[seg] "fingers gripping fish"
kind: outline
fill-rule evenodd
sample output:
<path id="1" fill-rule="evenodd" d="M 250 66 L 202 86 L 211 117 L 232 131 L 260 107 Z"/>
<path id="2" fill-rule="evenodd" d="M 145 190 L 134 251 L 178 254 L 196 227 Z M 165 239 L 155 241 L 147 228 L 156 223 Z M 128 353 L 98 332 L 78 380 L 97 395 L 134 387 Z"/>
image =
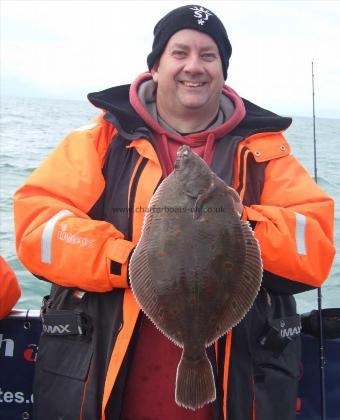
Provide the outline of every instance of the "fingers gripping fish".
<path id="1" fill-rule="evenodd" d="M 178 405 L 195 410 L 217 398 L 212 368 L 205 349 L 212 344 L 240 321 L 252 306 L 259 289 L 262 277 L 262 264 L 259 246 L 248 223 L 240 220 L 238 209 L 239 199 L 238 194 L 213 173 L 204 161 L 187 146 L 181 146 L 178 152 L 174 170 L 159 186 L 149 204 L 149 210 L 145 217 L 141 237 L 131 258 L 129 270 L 132 290 L 142 309 L 160 331 L 184 350 L 177 369 L 175 399 Z"/>

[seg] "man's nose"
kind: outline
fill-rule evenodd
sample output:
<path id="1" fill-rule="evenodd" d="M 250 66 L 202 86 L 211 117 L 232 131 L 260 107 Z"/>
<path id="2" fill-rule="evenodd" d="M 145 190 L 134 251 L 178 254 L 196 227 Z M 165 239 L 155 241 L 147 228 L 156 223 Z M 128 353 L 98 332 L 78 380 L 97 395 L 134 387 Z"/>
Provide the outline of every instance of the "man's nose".
<path id="1" fill-rule="evenodd" d="M 201 59 L 200 59 L 199 55 L 193 54 L 192 54 L 188 56 L 185 64 L 184 71 L 189 72 L 194 74 L 197 73 L 201 73 L 203 72 L 203 68 Z"/>

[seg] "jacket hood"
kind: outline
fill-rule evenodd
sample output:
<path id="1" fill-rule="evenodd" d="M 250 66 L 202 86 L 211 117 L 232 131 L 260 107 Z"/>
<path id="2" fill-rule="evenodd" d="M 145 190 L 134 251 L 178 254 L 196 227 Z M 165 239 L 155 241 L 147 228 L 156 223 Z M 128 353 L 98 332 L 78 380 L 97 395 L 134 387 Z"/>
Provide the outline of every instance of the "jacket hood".
<path id="1" fill-rule="evenodd" d="M 220 101 L 218 116 L 219 122 L 216 124 L 211 124 L 207 129 L 185 134 L 181 134 L 171 127 L 164 121 L 162 126 L 157 115 L 156 104 L 155 85 L 152 79 L 151 73 L 146 72 L 139 76 L 131 85 L 129 94 L 130 98 L 130 102 L 132 106 L 138 114 L 152 130 L 160 135 L 164 135 L 179 143 L 193 145 L 196 143 L 201 144 L 207 142 L 207 136 L 217 139 L 231 132 L 242 120 L 246 113 L 243 101 L 232 89 L 226 86 L 223 89 Z"/>
<path id="2" fill-rule="evenodd" d="M 110 114 L 110 118 L 118 128 L 130 134 L 141 129 L 145 132 L 145 122 L 134 109 L 130 103 L 129 94 L 131 85 L 128 84 L 109 88 L 105 90 L 88 94 L 88 100 L 96 107 L 108 112 Z M 262 132 L 271 132 L 282 131 L 288 128 L 292 124 L 292 119 L 288 117 L 282 117 L 247 100 L 242 97 L 246 112 L 245 116 L 241 122 L 233 130 L 231 134 L 244 136 Z"/>

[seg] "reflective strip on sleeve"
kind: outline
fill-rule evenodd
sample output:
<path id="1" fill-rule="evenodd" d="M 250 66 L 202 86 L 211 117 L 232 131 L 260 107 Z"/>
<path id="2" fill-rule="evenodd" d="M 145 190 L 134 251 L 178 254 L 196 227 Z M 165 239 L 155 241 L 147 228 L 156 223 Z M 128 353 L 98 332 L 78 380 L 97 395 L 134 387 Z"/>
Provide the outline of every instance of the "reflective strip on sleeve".
<path id="1" fill-rule="evenodd" d="M 296 236 L 297 250 L 298 254 L 303 255 L 307 255 L 306 248 L 305 238 L 306 222 L 306 218 L 303 214 L 295 213 L 296 221 Z"/>
<path id="2" fill-rule="evenodd" d="M 69 216 L 74 214 L 68 210 L 61 210 L 46 223 L 42 236 L 41 253 L 41 258 L 42 262 L 47 264 L 51 264 L 51 255 L 52 241 L 52 237 L 55 225 L 62 217 Z"/>

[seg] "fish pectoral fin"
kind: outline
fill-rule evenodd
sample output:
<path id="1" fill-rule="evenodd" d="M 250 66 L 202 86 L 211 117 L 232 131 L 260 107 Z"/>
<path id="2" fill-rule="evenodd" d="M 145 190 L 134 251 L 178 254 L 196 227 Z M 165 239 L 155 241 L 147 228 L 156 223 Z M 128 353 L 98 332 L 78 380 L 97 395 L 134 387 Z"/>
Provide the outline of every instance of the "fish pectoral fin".
<path id="1" fill-rule="evenodd" d="M 201 218 L 202 214 L 203 205 L 200 204 L 199 199 L 200 198 L 197 198 L 194 204 L 193 209 L 193 219 L 196 220 L 200 218 Z"/>
<path id="2" fill-rule="evenodd" d="M 217 187 L 217 186 L 214 175 L 213 177 L 212 175 L 211 180 L 209 187 L 202 192 L 198 193 L 195 203 L 194 208 L 194 213 L 199 215 L 199 217 L 202 213 L 202 210 L 204 205 L 210 198 L 212 194 Z"/>

